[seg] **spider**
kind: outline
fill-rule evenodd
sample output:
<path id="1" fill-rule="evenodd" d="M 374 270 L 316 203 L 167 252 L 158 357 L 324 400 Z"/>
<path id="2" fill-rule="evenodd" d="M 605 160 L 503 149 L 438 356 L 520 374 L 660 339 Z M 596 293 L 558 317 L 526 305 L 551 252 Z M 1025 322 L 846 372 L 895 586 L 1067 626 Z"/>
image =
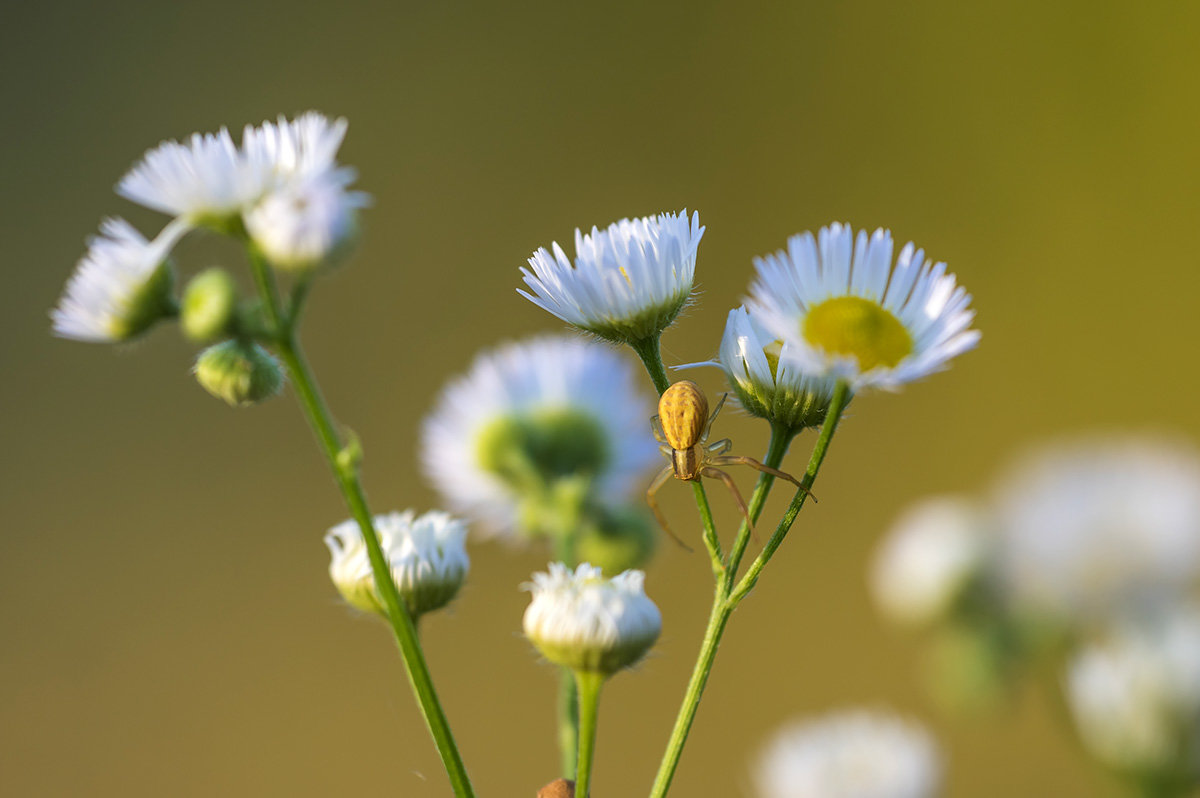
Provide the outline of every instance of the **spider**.
<path id="1" fill-rule="evenodd" d="M 708 444 L 707 440 L 712 424 L 728 396 L 724 394 L 709 417 L 706 396 L 695 382 L 684 380 L 673 384 L 662 394 L 658 406 L 658 414 L 650 420 L 655 438 L 661 443 L 660 450 L 672 462 L 654 478 L 647 491 L 647 501 L 659 523 L 665 531 L 682 544 L 671 531 L 654 495 L 672 476 L 683 481 L 698 481 L 703 477 L 718 478 L 729 488 L 751 531 L 754 527 L 746 504 L 731 476 L 717 466 L 746 465 L 790 482 L 804 491 L 804 486 L 793 476 L 764 464 L 750 457 L 724 454 L 732 447 L 732 441 L 727 438 Z"/>

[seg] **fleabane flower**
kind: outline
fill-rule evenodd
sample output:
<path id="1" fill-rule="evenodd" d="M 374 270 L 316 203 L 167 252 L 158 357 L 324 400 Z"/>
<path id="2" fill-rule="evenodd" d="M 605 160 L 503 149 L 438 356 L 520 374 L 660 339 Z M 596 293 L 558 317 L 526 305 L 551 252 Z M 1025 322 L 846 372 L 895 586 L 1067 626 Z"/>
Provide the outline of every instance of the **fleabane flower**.
<path id="1" fill-rule="evenodd" d="M 336 157 L 348 128 L 348 121 L 343 118 L 332 120 L 316 111 L 309 111 L 291 121 L 282 116 L 274 123 L 267 121 L 256 127 L 247 125 L 243 134 L 243 149 L 248 159 L 255 163 L 268 164 L 272 173 L 279 182 L 286 182 L 293 179 L 304 180 L 337 172 L 340 182 L 347 184 L 354 179 L 354 170 L 337 165 Z"/>
<path id="2" fill-rule="evenodd" d="M 524 615 L 523 626 L 526 636 L 547 660 L 574 670 L 609 675 L 638 661 L 657 639 L 661 631 L 661 615 L 656 605 L 644 593 L 644 574 L 640 571 L 626 571 L 610 579 L 604 578 L 600 569 L 584 562 L 573 572 L 561 563 L 551 563 L 548 573 L 536 573 L 528 588 L 532 593 L 532 600 Z"/>
<path id="3" fill-rule="evenodd" d="M 172 295 L 174 277 L 168 261 L 169 252 L 186 228 L 180 225 L 169 225 L 151 242 L 122 218 L 110 218 L 101 222 L 101 235 L 90 238 L 87 252 L 78 264 L 56 309 L 51 312 L 54 333 L 62 337 L 89 342 L 116 342 L 128 340 L 143 332 L 156 321 L 174 312 L 175 301 Z"/>
<path id="4" fill-rule="evenodd" d="M 147 153 L 120 181 L 116 188 L 118 194 L 145 207 L 188 220 L 191 224 L 225 224 L 258 199 L 273 183 L 275 176 L 272 163 L 262 158 L 251 158 L 235 144 L 227 129 L 221 128 L 218 133 L 194 134 L 185 143 L 166 141 Z"/>
<path id="5" fill-rule="evenodd" d="M 758 798 L 932 798 L 941 791 L 942 761 L 933 738 L 920 726 L 891 713 L 858 709 L 828 714 L 813 720 L 799 721 L 780 730 L 764 751 L 755 773 Z"/>
<path id="6" fill-rule="evenodd" d="M 793 430 L 820 426 L 823 422 L 836 385 L 834 380 L 824 377 L 807 375 L 798 370 L 790 354 L 791 346 L 771 334 L 742 306 L 730 311 L 719 351 L 719 364 L 742 407 L 752 415 L 764 418 Z"/>
<path id="7" fill-rule="evenodd" d="M 870 585 L 877 603 L 886 614 L 901 624 L 924 626 L 947 618 L 973 581 L 980 577 L 986 566 L 990 531 L 986 512 L 968 500 L 957 497 L 936 497 L 920 501 L 901 516 L 877 552 L 871 573 Z"/>
<path id="8" fill-rule="evenodd" d="M 764 328 L 788 347 L 786 358 L 799 372 L 811 377 L 845 379 L 855 391 L 870 387 L 893 389 L 944 368 L 950 359 L 978 344 L 979 332 L 969 328 L 975 314 L 969 307 L 971 298 L 946 271 L 945 263 L 931 263 L 909 242 L 894 263 L 891 233 L 881 229 L 868 236 L 864 230 L 855 235 L 848 225 L 834 224 L 820 230 L 816 239 L 808 232 L 789 239 L 788 249 L 754 260 L 757 272 L 747 307 Z"/>
<path id="9" fill-rule="evenodd" d="M 1105 641 L 1087 646 L 1070 663 L 1066 683 L 1068 703 L 1085 746 L 1094 756 L 1112 767 L 1141 774 L 1150 773 L 1185 775 L 1193 784 L 1200 774 L 1200 651 L 1200 616 L 1195 607 L 1177 609 L 1149 623 L 1143 618 L 1138 624 L 1122 626 Z"/>
<path id="10" fill-rule="evenodd" d="M 347 180 L 353 176 L 336 170 L 289 181 L 267 194 L 243 215 L 246 230 L 272 266 L 285 270 L 304 271 L 336 259 L 337 255 L 345 250 L 356 235 L 358 211 L 370 204 L 366 193 L 347 190 Z"/>
<path id="11" fill-rule="evenodd" d="M 529 259 L 529 268 L 521 268 L 529 292 L 518 289 L 520 294 L 567 323 L 612 342 L 631 343 L 654 339 L 671 324 L 685 305 L 692 291 L 697 249 L 704 231 L 695 212 L 689 220 L 686 211 L 636 219 L 623 219 L 602 230 L 594 227 L 589 235 L 576 230 L 575 241 L 576 256 L 573 262 L 555 241 L 550 250 L 539 248 Z"/>
<path id="12" fill-rule="evenodd" d="M 485 533 L 537 532 L 539 514 L 567 504 L 594 499 L 616 507 L 656 459 L 656 447 L 646 421 L 652 413 L 650 401 L 638 391 L 635 372 L 620 354 L 603 345 L 569 337 L 542 337 L 480 353 L 468 373 L 447 384 L 421 430 L 421 457 L 425 472 L 453 510 L 478 521 Z"/>
<path id="13" fill-rule="evenodd" d="M 941 756 L 933 739 L 920 725 L 889 713 L 865 710 L 835 712 L 813 720 L 797 722 L 782 729 L 768 745 L 762 755 L 755 773 L 758 798 L 933 798 L 940 792 L 942 776 Z"/>
<path id="14" fill-rule="evenodd" d="M 1128 438 L 1096 439 L 1059 443 L 1033 452 L 1016 462 L 995 493 L 995 580 L 1010 607 L 1018 616 L 1054 626 L 1085 627 L 1103 623 L 1115 615 L 1171 603 L 1195 588 L 1200 574 L 1200 456 L 1192 448 L 1166 440 Z"/>
<path id="15" fill-rule="evenodd" d="M 456 596 L 469 571 L 469 560 L 465 549 L 466 527 L 464 523 L 443 512 L 433 511 L 417 516 L 413 510 L 375 516 L 374 523 L 384 556 L 391 570 L 392 577 L 409 613 L 416 617 L 445 606 Z M 387 615 L 376 586 L 365 541 L 356 520 L 348 520 L 332 528 L 324 539 L 332 555 L 330 577 L 348 603 L 360 610 Z"/>

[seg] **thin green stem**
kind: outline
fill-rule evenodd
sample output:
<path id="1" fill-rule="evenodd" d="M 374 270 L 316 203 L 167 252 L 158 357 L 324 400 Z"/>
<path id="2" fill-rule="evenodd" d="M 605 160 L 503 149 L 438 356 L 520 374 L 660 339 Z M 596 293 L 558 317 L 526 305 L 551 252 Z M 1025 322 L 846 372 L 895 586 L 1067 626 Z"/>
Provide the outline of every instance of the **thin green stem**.
<path id="1" fill-rule="evenodd" d="M 772 468 L 779 469 L 792 440 L 799 431 L 780 424 L 772 423 L 768 449 L 763 463 Z M 755 489 L 748 506 L 750 521 L 757 523 L 775 480 L 772 474 L 760 473 Z M 750 539 L 750 525 L 743 521 L 728 557 L 726 568 L 727 577 L 730 581 L 735 578 L 745 551 Z"/>
<path id="2" fill-rule="evenodd" d="M 569 668 L 560 666 L 557 712 L 558 739 L 562 777 L 573 781 L 576 777 L 579 744 L 579 698 L 574 671 Z M 573 549 L 573 535 L 567 533 L 563 530 L 558 530 L 554 538 L 557 559 L 573 569 L 576 565 Z"/>
<path id="3" fill-rule="evenodd" d="M 578 767 L 575 789 L 575 798 L 588 798 L 590 786 L 596 739 L 599 697 L 605 678 L 603 674 L 589 671 L 577 671 L 576 676 L 578 688 L 580 715 Z"/>
<path id="4" fill-rule="evenodd" d="M 657 391 L 661 395 L 671 384 L 662 361 L 659 335 L 630 344 L 645 366 Z"/>
<path id="5" fill-rule="evenodd" d="M 726 571 L 726 578 L 718 582 L 705 636 L 675 724 L 651 791 L 651 798 L 663 798 L 669 790 L 714 662 L 725 628 L 732 613 L 752 587 L 762 569 L 792 526 L 807 493 L 818 473 L 839 420 L 850 394 L 848 385 L 843 382 L 838 385 L 804 477 L 801 481 L 805 488 L 800 490 L 766 546 L 735 590 L 730 591 L 732 572 Z"/>
<path id="6" fill-rule="evenodd" d="M 304 356 L 295 333 L 296 316 L 284 319 L 274 281 L 267 264 L 252 250 L 250 256 L 253 275 L 273 329 L 275 348 L 285 365 L 301 405 L 328 461 L 351 514 L 360 527 L 367 549 L 376 585 L 382 599 L 401 654 L 409 681 L 429 730 L 441 755 L 455 795 L 461 798 L 474 798 L 474 792 L 432 682 L 413 620 L 402 600 L 379 542 L 356 467 L 344 467 L 338 462 L 342 445 L 330 412 Z"/>
<path id="7" fill-rule="evenodd" d="M 692 484 L 697 505 L 700 512 L 704 528 L 703 537 L 704 543 L 710 557 L 714 575 L 719 581 L 725 570 L 724 559 L 711 510 L 703 484 L 697 478 Z"/>
<path id="8" fill-rule="evenodd" d="M 851 396 L 849 384 L 845 381 L 840 381 L 835 389 L 827 414 L 804 476 L 801 480 L 802 487 L 798 490 L 782 521 L 771 538 L 748 569 L 731 596 L 733 600 L 740 601 L 754 586 L 762 570 L 786 537 L 797 514 L 805 501 L 821 467 L 845 407 Z"/>

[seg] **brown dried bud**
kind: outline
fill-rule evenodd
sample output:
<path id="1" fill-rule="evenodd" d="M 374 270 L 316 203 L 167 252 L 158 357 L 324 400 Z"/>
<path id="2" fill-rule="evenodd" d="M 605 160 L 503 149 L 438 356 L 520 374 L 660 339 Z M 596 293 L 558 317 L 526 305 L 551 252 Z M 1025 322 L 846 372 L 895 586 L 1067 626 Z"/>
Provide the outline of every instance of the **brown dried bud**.
<path id="1" fill-rule="evenodd" d="M 575 785 L 574 781 L 559 778 L 540 789 L 537 794 L 537 798 L 574 798 L 575 794 Z"/>

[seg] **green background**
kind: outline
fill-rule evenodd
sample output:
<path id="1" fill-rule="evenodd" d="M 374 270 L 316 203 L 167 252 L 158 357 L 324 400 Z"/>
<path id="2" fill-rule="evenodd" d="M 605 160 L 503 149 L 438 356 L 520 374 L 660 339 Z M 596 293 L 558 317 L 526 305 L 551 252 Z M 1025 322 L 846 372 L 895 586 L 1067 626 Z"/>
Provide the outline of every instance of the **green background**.
<path id="1" fill-rule="evenodd" d="M 845 705 L 885 705 L 926 719 L 946 748 L 950 795 L 1110 795 L 1113 788 L 1078 755 L 1045 696 L 1029 689 L 991 720 L 953 721 L 936 712 L 915 682 L 919 645 L 880 621 L 865 592 L 866 563 L 881 533 L 907 501 L 932 492 L 981 489 L 1012 454 L 1044 437 L 1091 429 L 1175 431 L 1196 440 L 1197 255 L 1200 6 L 1190 3 L 922 3 L 617 5 L 303 2 L 11 4 L 0 29 L 3 161 L 0 213 L 4 266 L 2 365 L 4 534 L 0 536 L 0 792 L 11 795 L 440 795 L 448 791 L 384 626 L 346 611 L 327 578 L 323 531 L 347 515 L 291 397 L 237 412 L 208 397 L 189 377 L 193 349 L 168 328 L 118 350 L 51 339 L 47 315 L 101 215 L 125 214 L 149 233 L 163 222 L 110 193 L 123 171 L 159 140 L 316 108 L 352 121 L 342 154 L 375 199 L 358 255 L 314 292 L 304 338 L 336 412 L 366 443 L 365 479 L 376 511 L 436 503 L 415 464 L 418 427 L 441 385 L 487 345 L 560 326 L 515 293 L 519 267 L 536 246 L 569 241 L 574 228 L 688 206 L 708 227 L 698 259 L 699 304 L 664 339 L 670 364 L 714 355 L 726 313 L 748 287 L 752 257 L 783 246 L 788 235 L 836 220 L 890 229 L 946 262 L 975 296 L 982 346 L 927 382 L 855 401 L 799 527 L 733 621 L 675 784 L 678 796 L 749 794 L 749 760 L 781 721 Z M 436 681 L 480 794 L 523 797 L 554 776 L 554 674 L 519 635 L 524 582 L 547 561 L 545 552 L 475 544 L 470 582 L 451 612 L 429 619 L 423 630 Z M 664 637 L 644 665 L 610 684 L 602 708 L 595 793 L 604 798 L 647 792 L 705 623 L 711 586 L 706 559 L 666 544 L 649 569 L 647 588 L 664 613 Z M 178 253 L 185 266 L 240 265 L 232 248 L 190 239 Z M 761 453 L 766 430 L 731 412 L 719 424 L 743 453 Z M 661 495 L 679 529 L 695 517 L 688 491 L 671 485 Z M 728 528 L 733 507 L 713 493 Z M 702 377 L 711 394 L 722 388 L 712 371 Z M 787 464 L 802 469 L 806 442 Z"/>

